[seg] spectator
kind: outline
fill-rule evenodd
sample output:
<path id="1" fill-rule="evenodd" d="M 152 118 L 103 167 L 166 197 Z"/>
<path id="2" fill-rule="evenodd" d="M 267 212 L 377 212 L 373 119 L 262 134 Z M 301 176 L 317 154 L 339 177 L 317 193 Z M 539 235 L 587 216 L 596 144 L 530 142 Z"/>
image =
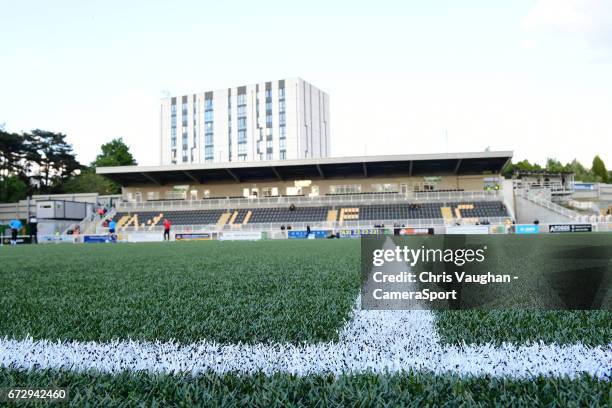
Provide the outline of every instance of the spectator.
<path id="1" fill-rule="evenodd" d="M 310 225 L 307 225 L 306 229 L 307 237 L 309 237 L 311 233 L 311 230 Z"/>
<path id="2" fill-rule="evenodd" d="M 289 207 L 290 212 L 291 211 L 295 211 L 296 207 L 295 204 L 291 203 Z"/>
<path id="3" fill-rule="evenodd" d="M 171 223 L 166 217 L 163 222 L 164 230 L 164 240 L 170 241 L 170 233 Z"/>
<path id="4" fill-rule="evenodd" d="M 19 231 L 22 227 L 22 222 L 18 219 L 14 219 L 10 221 L 9 225 L 11 229 L 11 237 L 10 244 L 12 245 L 16 245 L 17 243 L 17 239 Z"/>

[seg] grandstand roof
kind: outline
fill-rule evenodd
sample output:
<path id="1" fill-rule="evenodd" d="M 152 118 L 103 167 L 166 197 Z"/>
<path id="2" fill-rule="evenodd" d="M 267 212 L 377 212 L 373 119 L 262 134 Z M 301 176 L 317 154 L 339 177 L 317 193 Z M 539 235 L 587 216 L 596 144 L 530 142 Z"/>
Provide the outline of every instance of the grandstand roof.
<path id="1" fill-rule="evenodd" d="M 498 173 L 512 156 L 511 151 L 426 154 L 369 156 L 271 161 L 214 163 L 206 164 L 183 164 L 156 166 L 134 166 L 98 167 L 95 171 L 125 186 L 140 184 L 156 184 L 160 185 L 184 183 L 233 182 L 247 182 L 269 180 L 330 179 L 339 178 L 421 176 L 431 176 L 448 174 L 465 175 L 490 173 Z"/>

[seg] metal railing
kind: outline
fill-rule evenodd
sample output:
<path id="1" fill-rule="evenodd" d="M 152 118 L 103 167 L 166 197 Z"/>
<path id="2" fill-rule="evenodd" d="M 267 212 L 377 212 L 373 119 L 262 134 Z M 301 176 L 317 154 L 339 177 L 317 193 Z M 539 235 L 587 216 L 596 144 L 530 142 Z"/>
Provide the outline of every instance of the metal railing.
<path id="1" fill-rule="evenodd" d="M 525 190 L 515 190 L 518 196 L 522 197 L 536 204 L 551 210 L 559 214 L 574 220 L 579 220 L 585 217 L 576 212 L 561 206 L 543 198 L 529 192 Z"/>
<path id="2" fill-rule="evenodd" d="M 299 206 L 333 206 L 386 203 L 432 202 L 447 201 L 490 201 L 502 199 L 499 191 L 452 191 L 450 192 L 412 192 L 404 194 L 398 193 L 383 193 L 311 196 L 286 196 L 239 198 L 211 199 L 197 200 L 173 200 L 134 202 L 123 201 L 117 205 L 117 210 L 122 212 L 137 211 L 167 211 L 205 209 L 233 209 L 285 206 L 292 204 Z"/>
<path id="3" fill-rule="evenodd" d="M 407 228 L 418 227 L 429 227 L 458 225 L 473 225 L 476 223 L 461 219 L 449 219 L 437 218 L 435 219 L 410 219 L 368 220 L 336 221 L 330 222 L 326 221 L 306 222 L 262 223 L 232 224 L 219 225 L 215 224 L 173 225 L 171 231 L 180 233 L 184 232 L 213 231 L 241 231 L 280 230 L 282 226 L 286 227 L 290 225 L 292 230 L 305 230 L 309 225 L 312 230 L 321 229 L 338 231 L 342 229 L 361 228 L 391 228 L 398 226 Z M 119 228 L 119 233 L 142 232 L 163 232 L 163 226 L 157 225 L 153 227 L 147 226 L 132 226 Z M 486 221 L 491 225 L 507 224 L 509 217 L 481 217 L 479 221 Z"/>

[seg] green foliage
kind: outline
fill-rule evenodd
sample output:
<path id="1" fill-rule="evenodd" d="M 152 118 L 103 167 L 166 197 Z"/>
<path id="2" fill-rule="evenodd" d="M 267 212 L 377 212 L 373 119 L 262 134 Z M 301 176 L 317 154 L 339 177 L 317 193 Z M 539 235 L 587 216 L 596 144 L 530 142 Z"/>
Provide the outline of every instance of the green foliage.
<path id="1" fill-rule="evenodd" d="M 90 193 L 94 192 L 102 195 L 117 194 L 121 192 L 121 186 L 106 178 L 95 173 L 95 169 L 90 168 L 86 168 L 78 175 L 73 177 L 62 186 L 62 191 L 65 193 Z"/>
<path id="2" fill-rule="evenodd" d="M 315 375 L 300 377 L 287 374 L 264 375 L 260 373 L 248 375 L 206 373 L 196 376 L 185 374 L 150 374 L 143 372 L 123 372 L 115 374 L 47 370 L 33 371 L 17 370 L 13 368 L 0 368 L 0 387 L 67 388 L 71 407 L 87 406 L 122 407 L 127 406 L 195 406 L 304 407 L 407 407 L 436 406 L 445 407 L 470 406 L 554 407 L 558 406 L 579 407 L 608 407 L 612 396 L 609 381 L 601 381 L 585 375 L 572 379 L 565 377 L 558 378 L 538 377 L 523 380 L 489 377 L 462 377 L 450 374 L 438 375 L 415 371 L 391 375 L 364 374 L 335 377 L 328 375 Z M 48 402 L 42 403 L 28 402 L 28 406 L 48 406 Z"/>
<path id="3" fill-rule="evenodd" d="M 122 138 L 116 138 L 109 142 L 102 145 L 101 147 L 102 153 L 98 155 L 92 164 L 93 167 L 118 166 L 137 165 L 137 163 L 130 151 L 128 146 L 124 143 Z"/>
<path id="4" fill-rule="evenodd" d="M 10 177 L 0 178 L 0 203 L 11 203 L 16 202 L 22 199 L 27 196 L 28 187 L 26 183 L 17 176 L 8 176 Z"/>
<path id="5" fill-rule="evenodd" d="M 590 182 L 598 182 L 599 180 L 597 176 L 589 169 L 585 168 L 581 163 L 575 159 L 571 162 L 565 165 L 566 171 L 575 173 L 575 179 L 579 181 Z"/>
<path id="6" fill-rule="evenodd" d="M 436 326 L 442 341 L 453 344 L 474 343 L 478 344 L 491 343 L 499 345 L 504 342 L 510 342 L 520 344 L 541 341 L 545 343 L 570 344 L 581 342 L 586 345 L 607 345 L 612 343 L 612 312 L 604 310 L 600 311 L 544 311 L 498 310 L 492 311 L 473 310 L 469 311 L 449 311 L 437 312 Z"/>
<path id="7" fill-rule="evenodd" d="M 359 289 L 359 240 L 313 241 L 315 240 L 234 242 L 219 241 L 105 245 L 57 245 L 16 247 L 3 252 L 3 266 L 0 270 L 0 335 L 18 338 L 91 340 L 106 341 L 119 338 L 189 342 L 205 339 L 223 342 L 317 342 L 337 339 L 338 331 L 347 321 Z"/>
<path id="8" fill-rule="evenodd" d="M 555 173 L 566 172 L 571 172 L 575 174 L 575 180 L 586 182 L 609 182 L 612 178 L 606 169 L 605 165 L 599 156 L 595 156 L 591 170 L 586 168 L 576 159 L 564 165 L 559 161 L 553 158 L 548 158 L 545 166 L 543 167 L 536 163 L 531 163 L 526 159 L 513 164 L 511 161 L 505 165 L 500 173 L 506 178 L 512 178 L 513 174 L 517 171 L 531 172 L 544 170 Z"/>
<path id="9" fill-rule="evenodd" d="M 597 155 L 596 155 L 593 160 L 592 167 L 592 172 L 597 176 L 600 178 L 601 182 L 606 183 L 608 182 L 608 172 L 604 163 L 602 159 Z"/>
<path id="10" fill-rule="evenodd" d="M 28 141 L 26 158 L 30 164 L 31 170 L 28 175 L 32 181 L 34 180 L 39 191 L 43 193 L 52 193 L 61 191 L 61 184 L 77 173 L 81 166 L 72 150 L 72 146 L 66 141 L 66 135 L 37 129 L 25 135 Z"/>

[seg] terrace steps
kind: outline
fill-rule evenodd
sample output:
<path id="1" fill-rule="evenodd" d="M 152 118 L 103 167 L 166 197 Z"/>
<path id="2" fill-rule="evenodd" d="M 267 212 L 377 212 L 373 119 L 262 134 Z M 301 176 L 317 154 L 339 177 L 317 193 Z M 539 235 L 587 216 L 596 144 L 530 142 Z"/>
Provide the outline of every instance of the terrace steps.
<path id="1" fill-rule="evenodd" d="M 246 214 L 243 221 L 242 220 L 242 224 L 247 224 L 250 219 L 252 215 L 252 210 L 249 209 Z"/>
<path id="2" fill-rule="evenodd" d="M 327 222 L 335 222 L 337 219 L 338 215 L 338 211 L 333 209 L 331 210 L 329 210 L 327 216 Z"/>
<path id="3" fill-rule="evenodd" d="M 228 221 L 232 214 L 233 213 L 228 212 L 224 212 L 219 218 L 217 222 L 217 228 L 221 228 L 225 225 L 226 225 Z"/>
<path id="4" fill-rule="evenodd" d="M 450 222 L 454 219 L 453 215 L 451 207 L 450 207 L 445 206 L 440 208 L 443 218 L 446 222 Z"/>

